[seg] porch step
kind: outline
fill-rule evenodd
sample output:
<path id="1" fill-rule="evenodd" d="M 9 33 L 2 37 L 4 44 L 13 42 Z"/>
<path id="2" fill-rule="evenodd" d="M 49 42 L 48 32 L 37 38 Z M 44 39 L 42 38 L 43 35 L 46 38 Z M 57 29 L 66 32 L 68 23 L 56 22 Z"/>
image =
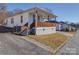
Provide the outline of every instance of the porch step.
<path id="1" fill-rule="evenodd" d="M 27 30 L 24 30 L 24 31 L 19 34 L 22 35 L 24 36 L 27 35 Z"/>

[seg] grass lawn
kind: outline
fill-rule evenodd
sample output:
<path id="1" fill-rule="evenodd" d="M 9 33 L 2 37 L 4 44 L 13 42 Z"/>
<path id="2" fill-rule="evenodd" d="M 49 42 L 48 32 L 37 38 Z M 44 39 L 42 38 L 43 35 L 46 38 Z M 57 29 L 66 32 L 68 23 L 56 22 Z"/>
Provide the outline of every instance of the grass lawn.
<path id="1" fill-rule="evenodd" d="M 28 37 L 32 39 L 36 39 L 35 40 L 44 44 L 50 46 L 54 49 L 55 49 L 61 45 L 61 44 L 65 42 L 66 39 L 67 41 L 67 37 L 66 36 L 61 34 L 55 33 L 56 34 L 44 35 L 37 35 L 39 36 L 35 35 L 29 35 Z"/>

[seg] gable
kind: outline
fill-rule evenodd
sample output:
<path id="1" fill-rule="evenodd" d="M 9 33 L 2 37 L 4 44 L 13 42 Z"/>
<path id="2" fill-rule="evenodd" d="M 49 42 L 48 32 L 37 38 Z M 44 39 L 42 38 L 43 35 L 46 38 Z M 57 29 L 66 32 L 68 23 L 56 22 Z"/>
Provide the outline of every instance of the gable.
<path id="1" fill-rule="evenodd" d="M 57 17 L 57 16 L 50 12 L 46 10 L 40 9 L 42 8 L 35 8 L 37 7 L 29 9 L 28 9 L 18 13 L 11 16 L 9 17 L 11 17 L 22 14 L 27 12 L 28 13 L 35 13 L 36 11 L 40 14 L 46 15 L 47 16 L 48 15 L 52 18 Z"/>

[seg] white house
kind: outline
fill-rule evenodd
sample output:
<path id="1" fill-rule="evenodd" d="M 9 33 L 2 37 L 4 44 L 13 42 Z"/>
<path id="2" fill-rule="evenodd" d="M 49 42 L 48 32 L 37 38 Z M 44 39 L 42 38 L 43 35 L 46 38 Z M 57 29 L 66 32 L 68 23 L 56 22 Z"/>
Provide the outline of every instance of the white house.
<path id="1" fill-rule="evenodd" d="M 58 24 L 56 28 L 57 31 L 76 31 L 77 29 L 77 28 L 69 24 L 62 22 L 58 22 Z"/>
<path id="2" fill-rule="evenodd" d="M 36 8 L 33 8 L 26 10 L 14 15 L 9 17 L 5 19 L 4 23 L 5 25 L 4 26 L 13 28 L 15 26 L 25 26 L 28 28 L 26 29 L 28 34 L 30 33 L 34 33 L 36 35 L 42 35 L 49 34 L 56 33 L 56 24 L 54 23 L 45 22 L 53 18 L 56 20 L 56 17 L 58 17 L 47 10 L 35 7 Z M 28 25 L 25 25 L 26 24 Z"/>

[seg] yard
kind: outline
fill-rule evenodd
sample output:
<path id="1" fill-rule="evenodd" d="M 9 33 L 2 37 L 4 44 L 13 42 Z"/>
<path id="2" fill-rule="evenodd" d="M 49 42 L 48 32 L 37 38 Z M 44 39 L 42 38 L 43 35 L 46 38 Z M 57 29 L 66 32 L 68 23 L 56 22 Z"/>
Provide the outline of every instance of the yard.
<path id="1" fill-rule="evenodd" d="M 34 35 L 29 35 L 27 36 L 31 39 L 34 39 L 39 42 L 49 46 L 53 48 L 53 49 L 57 49 L 57 47 L 58 47 L 66 41 L 68 37 L 64 35 L 57 33 L 53 34 L 47 35 L 38 35 L 40 36 Z"/>

